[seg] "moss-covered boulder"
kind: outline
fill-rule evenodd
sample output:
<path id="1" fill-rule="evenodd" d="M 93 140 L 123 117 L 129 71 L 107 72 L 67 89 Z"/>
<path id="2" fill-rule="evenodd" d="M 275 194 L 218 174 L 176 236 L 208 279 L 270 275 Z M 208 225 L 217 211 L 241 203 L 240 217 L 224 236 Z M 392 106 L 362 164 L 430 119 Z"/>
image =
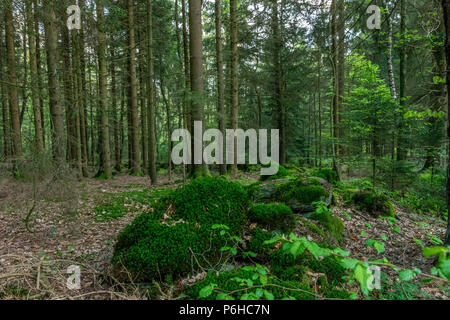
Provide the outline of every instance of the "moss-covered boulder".
<path id="1" fill-rule="evenodd" d="M 324 179 L 330 183 L 333 184 L 337 184 L 335 183 L 339 182 L 339 176 L 337 173 L 337 172 L 330 168 L 321 168 L 323 169 L 318 169 L 313 171 L 311 174 L 311 176 L 315 177 L 319 177 Z"/>
<path id="2" fill-rule="evenodd" d="M 277 203 L 272 203 L 268 204 L 256 204 L 249 208 L 248 216 L 249 220 L 256 223 L 262 227 L 269 230 L 279 230 L 286 233 L 293 230 L 295 223 L 295 219 L 293 211 L 287 206 L 283 204 Z"/>
<path id="3" fill-rule="evenodd" d="M 114 267 L 118 270 L 126 269 L 132 276 L 140 281 L 150 281 L 156 278 L 176 277 L 198 269 L 201 264 L 215 263 L 226 254 L 220 252 L 220 248 L 228 241 L 230 235 L 241 236 L 246 220 L 246 212 L 248 205 L 248 195 L 240 185 L 221 178 L 206 177 L 193 180 L 190 184 L 182 186 L 158 202 L 153 213 L 144 213 L 136 218 L 132 223 L 122 231 L 115 246 L 112 261 Z M 227 234 L 220 233 L 221 229 L 212 227 L 216 225 L 227 225 Z"/>
<path id="4" fill-rule="evenodd" d="M 249 187 L 250 194 L 254 202 L 261 203 L 281 202 L 290 207 L 294 213 L 303 213 L 315 211 L 315 207 L 314 202 L 323 201 L 329 203 L 331 202 L 331 186 L 328 182 L 321 178 L 301 177 L 285 179 L 274 181 L 270 181 L 262 183 L 258 183 Z"/>
<path id="5" fill-rule="evenodd" d="M 277 173 L 274 175 L 261 175 L 260 177 L 260 181 L 275 180 L 284 178 L 290 175 L 289 171 L 283 166 L 279 164 L 278 163 L 279 168 Z M 270 164 L 261 166 L 266 168 L 271 166 L 271 162 Z"/>
<path id="6" fill-rule="evenodd" d="M 378 193 L 371 190 L 364 190 L 362 191 L 358 190 L 353 192 L 351 196 L 351 201 L 355 206 L 356 208 L 364 211 L 372 215 L 377 216 L 386 216 L 395 217 L 396 213 L 393 205 L 391 201 L 383 194 Z"/>

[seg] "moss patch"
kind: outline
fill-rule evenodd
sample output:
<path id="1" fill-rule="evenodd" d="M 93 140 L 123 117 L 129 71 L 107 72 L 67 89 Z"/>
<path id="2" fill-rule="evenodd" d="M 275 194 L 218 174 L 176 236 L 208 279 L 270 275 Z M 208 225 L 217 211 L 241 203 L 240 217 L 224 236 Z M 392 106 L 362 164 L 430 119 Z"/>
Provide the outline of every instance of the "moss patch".
<path id="1" fill-rule="evenodd" d="M 283 204 L 275 203 L 271 203 L 269 204 L 256 204 L 251 207 L 248 213 L 248 216 L 251 222 L 255 222 L 267 229 L 272 230 L 279 230 L 286 233 L 294 229 L 295 224 L 295 220 L 294 215 L 291 209 L 287 206 Z"/>

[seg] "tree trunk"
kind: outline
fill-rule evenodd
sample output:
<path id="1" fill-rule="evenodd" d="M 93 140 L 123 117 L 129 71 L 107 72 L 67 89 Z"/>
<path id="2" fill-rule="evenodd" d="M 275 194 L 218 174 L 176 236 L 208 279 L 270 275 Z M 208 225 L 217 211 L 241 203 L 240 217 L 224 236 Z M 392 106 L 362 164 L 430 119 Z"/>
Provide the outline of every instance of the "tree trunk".
<path id="1" fill-rule="evenodd" d="M 128 16 L 128 23 L 129 69 L 129 101 L 128 101 L 130 110 L 131 122 L 131 138 L 132 152 L 131 167 L 134 174 L 140 174 L 141 172 L 140 158 L 139 135 L 138 105 L 137 98 L 137 89 L 136 66 L 136 49 L 134 27 L 134 0 L 127 0 Z"/>
<path id="2" fill-rule="evenodd" d="M 238 37 L 237 14 L 237 0 L 230 0 L 230 40 L 231 78 L 231 93 L 230 110 L 230 114 L 231 128 L 235 130 L 238 129 L 239 100 L 238 75 Z M 232 173 L 233 175 L 237 174 L 237 139 L 235 136 L 234 147 L 234 159 L 232 167 Z"/>
<path id="3" fill-rule="evenodd" d="M 192 102 L 191 106 L 192 112 L 192 124 L 195 121 L 199 121 L 203 122 L 203 68 L 202 25 L 201 0 L 189 0 L 189 12 L 190 46 L 190 60 L 191 80 Z M 208 167 L 199 161 L 193 164 L 192 169 L 192 175 L 195 177 L 206 175 Z M 192 134 L 192 149 L 194 152 L 194 134 Z M 235 0 L 231 0 L 233 3 Z"/>
<path id="4" fill-rule="evenodd" d="M 224 81 L 223 60 L 222 25 L 222 7 L 221 0 L 215 0 L 215 19 L 216 41 L 216 51 L 217 77 L 218 103 L 217 107 L 219 128 L 220 132 L 225 133 L 225 125 L 226 117 L 224 105 Z M 219 171 L 221 175 L 226 174 L 226 166 L 225 162 L 219 165 Z"/>
<path id="5" fill-rule="evenodd" d="M 16 68 L 14 38 L 13 11 L 11 0 L 7 0 L 4 8 L 5 22 L 5 29 L 7 56 L 8 83 L 9 82 L 8 90 L 10 109 L 10 115 L 12 131 L 11 133 L 13 145 L 12 154 L 15 158 L 22 157 L 22 150 L 21 131 L 19 111 L 18 88 L 18 82 Z"/>
<path id="6" fill-rule="evenodd" d="M 3 39 L 3 23 L 0 22 L 0 81 L 1 97 L 0 101 L 2 105 L 2 117 L 3 133 L 4 141 L 3 139 L 4 149 L 4 156 L 7 160 L 11 154 L 10 145 L 11 147 L 10 135 L 10 131 L 9 112 L 7 96 L 8 95 L 7 90 L 6 81 L 7 83 L 6 74 L 7 70 L 6 68 L 6 64 L 4 60 L 5 54 Z"/>
<path id="7" fill-rule="evenodd" d="M 148 75 L 147 80 L 147 115 L 148 137 L 148 159 L 149 167 L 148 171 L 152 185 L 157 185 L 156 154 L 155 117 L 155 111 L 153 83 L 154 64 L 153 63 L 153 29 L 152 12 L 153 14 L 152 5 L 152 0 L 147 0 L 147 70 Z"/>
<path id="8" fill-rule="evenodd" d="M 104 21 L 104 9 L 102 4 L 102 0 L 98 0 L 96 3 L 97 20 L 98 28 L 98 51 L 97 53 L 98 57 L 99 73 L 100 109 L 101 117 L 101 148 L 102 156 L 101 171 L 106 179 L 111 178 L 112 174 L 110 155 L 109 123 L 108 114 L 107 80 L 106 48 L 106 39 Z"/>
<path id="9" fill-rule="evenodd" d="M 447 96 L 450 92 L 450 20 L 450 0 L 442 0 L 445 30 L 446 37 L 445 42 L 446 61 L 447 63 L 446 72 Z M 447 206 L 449 214 L 450 212 L 450 161 L 448 161 L 447 166 L 447 183 L 446 187 L 447 201 Z M 450 145 L 450 99 L 447 99 L 447 140 Z M 446 232 L 445 237 L 445 244 L 450 246 L 450 218 L 449 218 Z M 448 159 L 450 159 L 450 148 L 447 148 L 448 152 Z"/>
<path id="10" fill-rule="evenodd" d="M 401 21 L 400 22 L 401 46 L 400 47 L 400 75 L 399 79 L 400 83 L 400 91 L 399 95 L 400 101 L 400 108 L 401 114 L 399 118 L 399 128 L 397 156 L 398 161 L 406 160 L 407 156 L 407 149 L 406 151 L 407 144 L 406 137 L 405 122 L 403 118 L 403 114 L 405 110 L 406 84 L 406 49 L 405 51 L 406 43 L 406 7 L 405 0 L 401 0 L 400 17 Z"/>

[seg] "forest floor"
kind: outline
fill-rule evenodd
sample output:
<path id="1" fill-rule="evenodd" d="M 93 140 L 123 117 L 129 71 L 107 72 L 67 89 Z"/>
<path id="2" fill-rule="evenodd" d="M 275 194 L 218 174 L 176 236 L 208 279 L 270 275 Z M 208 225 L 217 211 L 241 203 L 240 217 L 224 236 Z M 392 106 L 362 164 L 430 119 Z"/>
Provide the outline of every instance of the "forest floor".
<path id="1" fill-rule="evenodd" d="M 166 176 L 161 178 L 159 184 L 155 189 L 150 185 L 148 177 L 134 177 L 127 175 L 119 175 L 109 181 L 93 179 L 54 185 L 47 184 L 44 192 L 36 191 L 36 185 L 20 182 L 6 178 L 0 181 L 0 299 L 144 299 L 134 284 L 126 286 L 110 277 L 108 281 L 104 281 L 113 252 L 113 247 L 117 236 L 143 209 L 142 204 L 126 201 L 127 213 L 113 219 L 99 219 L 97 207 L 108 202 L 109 195 L 125 192 L 174 188 L 179 184 L 170 183 Z M 350 251 L 353 257 L 360 258 L 377 259 L 384 256 L 392 263 L 398 266 L 411 269 L 418 268 L 425 273 L 429 273 L 434 261 L 423 257 L 419 240 L 426 246 L 434 246 L 434 237 L 441 238 L 445 231 L 445 222 L 434 217 L 405 212 L 400 207 L 396 207 L 399 220 L 393 226 L 385 219 L 371 217 L 355 210 L 338 204 L 334 209 L 334 213 L 345 223 L 345 241 L 340 247 Z M 67 268 L 71 265 L 81 265 L 81 290 L 67 290 Z M 429 283 L 420 288 L 431 299 L 449 299 L 449 291 L 442 286 Z M 385 251 L 380 257 L 374 248 L 366 245 L 368 239 L 380 239 L 381 234 L 385 235 Z M 23 219 L 31 212 L 29 231 Z M 162 298 L 175 298 L 166 292 L 161 292 Z M 244 175 L 245 179 L 256 180 L 258 176 Z M 402 288 L 406 299 L 413 297 Z"/>

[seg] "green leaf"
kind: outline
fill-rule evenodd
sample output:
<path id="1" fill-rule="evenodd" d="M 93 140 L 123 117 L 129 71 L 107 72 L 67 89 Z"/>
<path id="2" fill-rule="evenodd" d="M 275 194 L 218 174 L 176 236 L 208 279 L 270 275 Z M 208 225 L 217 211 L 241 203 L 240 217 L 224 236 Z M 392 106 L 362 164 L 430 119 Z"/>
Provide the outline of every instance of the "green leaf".
<path id="1" fill-rule="evenodd" d="M 204 298 L 208 297 L 212 294 L 214 287 L 218 286 L 215 284 L 211 284 L 201 289 L 199 293 L 199 298 Z"/>
<path id="2" fill-rule="evenodd" d="M 342 267 L 346 269 L 351 269 L 351 270 L 355 269 L 356 266 L 359 262 L 359 260 L 353 259 L 341 259 L 339 262 Z"/>
<path id="3" fill-rule="evenodd" d="M 399 277 L 401 281 L 408 281 L 412 280 L 415 276 L 415 274 L 413 270 L 406 269 L 408 270 L 404 270 L 399 273 Z"/>
<path id="4" fill-rule="evenodd" d="M 264 296 L 265 296 L 267 300 L 274 300 L 274 295 L 270 292 L 266 290 L 264 290 Z"/>
<path id="5" fill-rule="evenodd" d="M 447 251 L 447 250 L 445 247 L 439 246 L 438 247 L 426 248 L 421 249 L 423 250 L 424 257 L 426 257 L 426 258 L 434 255 L 443 253 Z"/>

